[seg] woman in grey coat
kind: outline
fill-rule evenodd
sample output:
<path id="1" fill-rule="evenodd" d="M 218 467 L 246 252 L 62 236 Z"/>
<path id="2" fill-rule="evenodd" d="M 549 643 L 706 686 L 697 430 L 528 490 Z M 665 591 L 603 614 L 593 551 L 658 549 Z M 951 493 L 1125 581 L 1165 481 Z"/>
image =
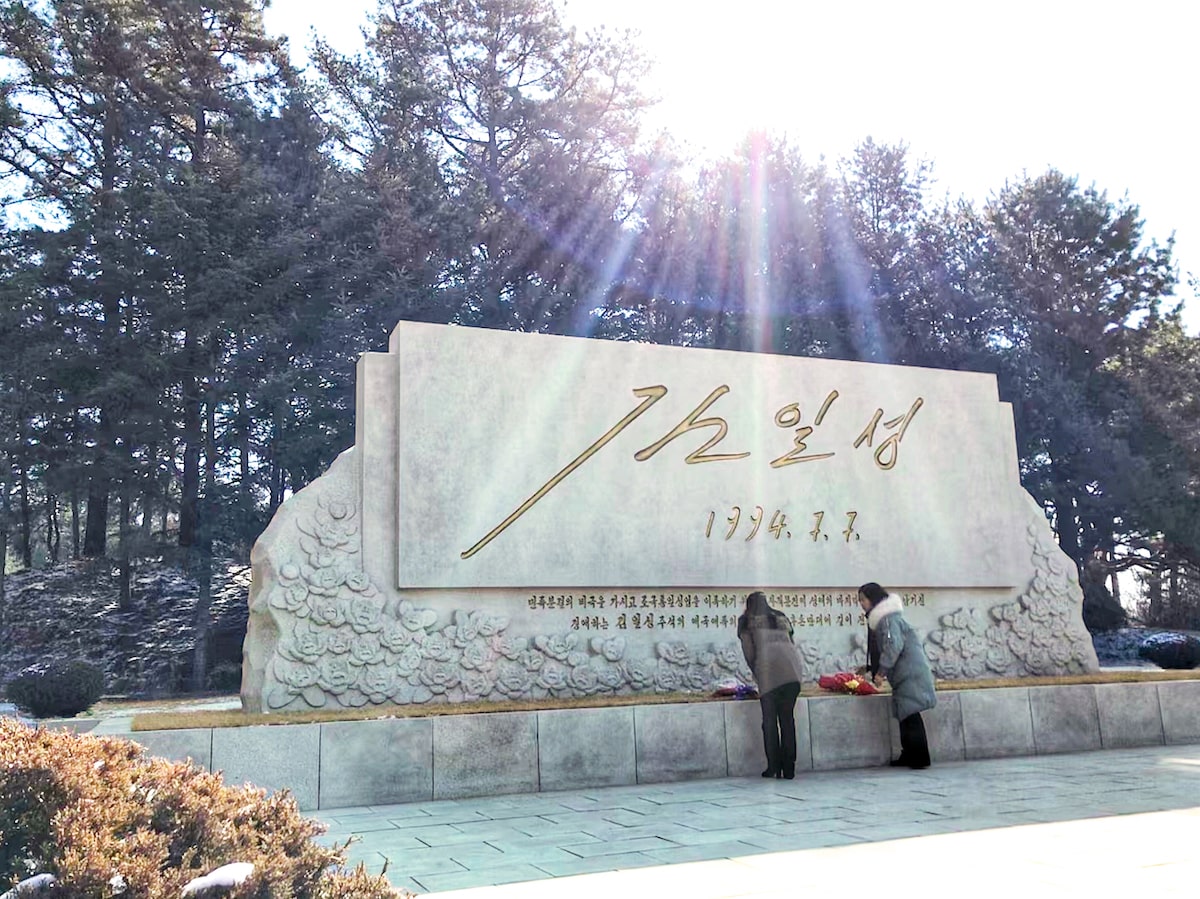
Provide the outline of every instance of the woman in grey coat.
<path id="1" fill-rule="evenodd" d="M 797 750 L 794 711 L 802 681 L 802 662 L 793 642 L 791 622 L 783 612 L 773 609 L 762 592 L 753 592 L 746 598 L 745 611 L 738 619 L 737 632 L 747 662 L 752 672 L 759 691 L 767 769 L 762 772 L 763 777 L 794 779 Z"/>
<path id="2" fill-rule="evenodd" d="M 901 600 L 888 594 L 878 583 L 870 582 L 859 588 L 859 604 L 867 614 L 869 634 L 874 637 L 879 654 L 873 673 L 875 685 L 881 685 L 885 676 L 891 685 L 893 713 L 899 722 L 901 753 L 890 765 L 924 769 L 931 764 L 925 728 L 920 713 L 936 706 L 936 698 L 933 677 L 927 658 L 915 633 L 903 617 Z"/>

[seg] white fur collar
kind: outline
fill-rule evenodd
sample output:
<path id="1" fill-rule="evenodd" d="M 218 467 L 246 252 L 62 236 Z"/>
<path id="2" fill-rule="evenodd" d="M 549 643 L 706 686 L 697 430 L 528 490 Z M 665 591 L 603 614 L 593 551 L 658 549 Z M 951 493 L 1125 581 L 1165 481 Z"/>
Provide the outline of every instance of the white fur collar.
<path id="1" fill-rule="evenodd" d="M 873 607 L 868 614 L 868 626 L 870 630 L 875 630 L 882 619 L 888 615 L 901 613 L 903 608 L 901 599 L 898 596 L 890 595 Z"/>

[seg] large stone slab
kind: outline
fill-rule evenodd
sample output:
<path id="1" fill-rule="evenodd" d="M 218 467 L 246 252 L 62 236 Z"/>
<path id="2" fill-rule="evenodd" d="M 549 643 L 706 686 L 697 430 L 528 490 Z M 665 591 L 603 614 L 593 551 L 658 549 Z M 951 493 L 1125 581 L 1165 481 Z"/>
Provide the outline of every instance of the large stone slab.
<path id="1" fill-rule="evenodd" d="M 143 731 L 131 733 L 131 739 L 145 748 L 148 755 L 175 761 L 191 763 L 206 771 L 211 771 L 213 730 L 208 728 L 156 731 Z"/>
<path id="2" fill-rule="evenodd" d="M 535 792 L 539 789 L 538 764 L 537 712 L 514 712 L 513 713 L 440 716 L 433 718 L 433 743 L 434 765 L 433 799 L 442 799 Z"/>
<path id="3" fill-rule="evenodd" d="M 931 758 L 934 763 L 938 763 L 963 760 L 965 756 L 961 703 L 957 692 L 940 692 L 937 697 L 937 707 L 922 713 L 922 719 L 925 725 Z M 901 752 L 898 723 L 893 716 L 890 722 L 891 749 L 893 757 L 898 757 Z"/>
<path id="4" fill-rule="evenodd" d="M 321 725 L 321 744 L 319 806 L 323 808 L 390 804 L 433 799 L 433 720 L 426 718 L 411 718 L 328 723 Z"/>
<path id="5" fill-rule="evenodd" d="M 1102 746 L 1099 718 L 1094 685 L 1063 685 L 1059 686 L 1029 688 L 1029 698 L 1035 748 L 1038 754 L 1096 750 Z"/>
<path id="6" fill-rule="evenodd" d="M 634 728 L 634 707 L 627 707 L 551 710 L 537 712 L 537 729 L 540 787 L 542 791 L 633 784 L 637 782 Z"/>
<path id="7" fill-rule="evenodd" d="M 755 700 L 724 702 L 727 763 L 729 777 L 759 775 L 767 765 L 762 727 L 761 705 Z M 810 770 L 812 766 L 812 747 L 810 741 L 807 698 L 800 698 L 795 707 L 795 727 L 797 735 L 797 770 Z"/>
<path id="8" fill-rule="evenodd" d="M 1158 687 L 1158 695 L 1161 708 L 1164 736 L 1166 744 L 1193 743 L 1200 742 L 1200 681 L 1180 681 L 1176 682 L 1159 682 Z"/>
<path id="9" fill-rule="evenodd" d="M 999 399 L 993 375 L 525 334 L 405 322 L 396 327 L 387 351 L 359 359 L 355 442 L 325 473 L 286 501 L 255 546 L 243 685 L 244 708 L 256 712 L 625 693 L 708 692 L 723 681 L 748 680 L 734 626 L 750 584 L 773 583 L 770 600 L 795 623 L 810 678 L 864 663 L 863 626 L 848 573 L 862 569 L 904 594 L 905 608 L 939 678 L 1071 673 L 1097 669 L 1095 653 L 1083 624 L 1077 570 L 1058 547 L 1041 509 L 1020 485 L 1011 409 Z"/>
<path id="10" fill-rule="evenodd" d="M 965 757 L 969 759 L 1026 755 L 1033 755 L 1036 751 L 1034 740 L 1028 688 L 1009 688 L 992 690 L 964 691 L 960 693 L 963 727 Z"/>
<path id="11" fill-rule="evenodd" d="M 1103 749 L 1124 748 L 1164 744 L 1164 735 L 1157 683 L 1127 683 L 1123 684 L 1102 684 L 1094 686 Z"/>
<path id="12" fill-rule="evenodd" d="M 318 807 L 318 795 L 320 744 L 320 724 L 213 728 L 211 770 L 223 773 L 225 782 L 231 785 L 250 784 L 272 791 L 289 790 L 302 810 L 312 810 Z"/>
<path id="13" fill-rule="evenodd" d="M 813 768 L 818 770 L 874 766 L 884 764 L 890 759 L 890 698 L 886 696 L 829 696 L 808 699 L 808 708 Z"/>
<path id="14" fill-rule="evenodd" d="M 702 703 L 635 706 L 635 741 L 637 757 L 637 780 L 639 784 L 723 777 L 727 776 L 724 703 Z"/>

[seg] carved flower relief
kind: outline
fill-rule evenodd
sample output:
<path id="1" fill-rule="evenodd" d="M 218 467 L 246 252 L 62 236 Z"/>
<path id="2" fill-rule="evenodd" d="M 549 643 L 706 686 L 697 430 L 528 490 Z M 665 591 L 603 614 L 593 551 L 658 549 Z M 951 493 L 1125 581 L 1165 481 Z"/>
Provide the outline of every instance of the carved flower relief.
<path id="1" fill-rule="evenodd" d="M 937 673 L 942 677 L 949 679 L 961 677 L 963 660 L 961 657 L 955 654 L 947 654 L 940 659 L 938 663 Z"/>
<path id="2" fill-rule="evenodd" d="M 736 643 L 728 643 L 716 648 L 716 662 L 720 667 L 732 672 L 739 672 L 744 666 L 744 656 L 740 644 Z"/>
<path id="3" fill-rule="evenodd" d="M 1008 647 L 1018 659 L 1024 660 L 1032 644 L 1028 638 L 1023 637 L 1014 630 L 1009 635 L 1007 641 Z"/>
<path id="4" fill-rule="evenodd" d="M 621 665 L 626 680 L 635 691 L 649 689 L 654 683 L 656 667 L 651 661 L 644 659 L 628 658 L 623 661 Z"/>
<path id="5" fill-rule="evenodd" d="M 1002 674 L 1009 668 L 1012 658 L 1006 646 L 998 645 L 990 645 L 986 655 L 986 667 L 991 671 L 998 674 Z"/>
<path id="6" fill-rule="evenodd" d="M 460 673 L 457 665 L 433 659 L 427 659 L 421 666 L 419 677 L 420 683 L 428 689 L 435 695 L 441 695 L 453 688 L 458 686 L 460 681 Z"/>
<path id="7" fill-rule="evenodd" d="M 313 621 L 333 627 L 338 627 L 345 623 L 345 611 L 341 602 L 335 597 L 314 594 L 310 596 L 310 615 Z"/>
<path id="8" fill-rule="evenodd" d="M 1053 606 L 1050 601 L 1042 597 L 1036 596 L 1026 596 L 1021 600 L 1027 611 L 1029 617 L 1034 621 L 1041 623 L 1047 622 L 1052 616 L 1054 611 Z"/>
<path id="9" fill-rule="evenodd" d="M 961 669 L 963 678 L 980 678 L 984 674 L 986 666 L 986 653 L 982 653 L 978 655 L 964 656 Z"/>
<path id="10" fill-rule="evenodd" d="M 377 636 L 373 634 L 363 634 L 357 636 L 352 640 L 349 655 L 349 664 L 361 666 L 374 664 L 384 661 L 384 650 Z"/>
<path id="11" fill-rule="evenodd" d="M 480 636 L 488 638 L 492 637 L 502 632 L 509 626 L 510 620 L 508 616 L 503 616 L 489 615 L 479 612 L 473 612 L 470 614 L 478 616 L 478 631 Z"/>
<path id="12" fill-rule="evenodd" d="M 313 627 L 306 621 L 301 620 L 296 624 L 290 641 L 280 641 L 279 651 L 284 657 L 294 661 L 309 664 L 315 664 L 326 651 L 328 643 L 327 633 Z"/>
<path id="13" fill-rule="evenodd" d="M 532 649 L 528 649 L 521 653 L 520 660 L 528 672 L 534 673 L 539 672 L 546 662 L 546 658 L 542 653 Z"/>
<path id="14" fill-rule="evenodd" d="M 380 643 L 390 652 L 399 653 L 412 644 L 413 640 L 413 634 L 402 626 L 399 622 L 389 621 L 384 624 L 379 634 Z"/>
<path id="15" fill-rule="evenodd" d="M 382 703 L 388 700 L 401 684 L 395 669 L 385 664 L 372 664 L 364 667 L 359 678 L 358 687 L 371 703 Z"/>
<path id="16" fill-rule="evenodd" d="M 470 670 L 462 672 L 461 685 L 464 700 L 471 701 L 482 699 L 492 692 L 493 684 L 490 678 L 483 672 L 476 670 Z"/>
<path id="17" fill-rule="evenodd" d="M 598 688 L 609 692 L 618 690 L 624 683 L 624 675 L 620 668 L 613 664 L 600 663 L 595 668 Z"/>
<path id="18" fill-rule="evenodd" d="M 337 655 L 344 655 L 350 651 L 353 638 L 352 632 L 341 630 L 328 631 L 327 642 L 328 651 Z"/>
<path id="19" fill-rule="evenodd" d="M 317 666 L 318 674 L 317 684 L 328 693 L 335 695 L 340 695 L 355 685 L 359 673 L 357 669 L 351 666 L 346 658 L 326 656 Z"/>
<path id="20" fill-rule="evenodd" d="M 672 665 L 686 666 L 692 662 L 692 652 L 686 643 L 679 641 L 664 642 L 657 643 L 656 650 L 659 658 Z"/>
<path id="21" fill-rule="evenodd" d="M 491 649 L 487 643 L 479 638 L 466 644 L 462 647 L 461 664 L 464 669 L 481 670 L 490 666 L 494 658 Z"/>
<path id="22" fill-rule="evenodd" d="M 345 581 L 345 586 L 355 593 L 361 593 L 367 596 L 375 596 L 378 592 L 370 578 L 365 572 L 359 571 L 354 571 L 347 575 Z"/>
<path id="23" fill-rule="evenodd" d="M 528 648 L 528 638 L 499 635 L 495 635 L 491 641 L 492 647 L 498 654 L 511 661 L 517 661 Z"/>
<path id="24" fill-rule="evenodd" d="M 495 687 L 498 692 L 510 699 L 522 698 L 527 696 L 533 685 L 533 676 L 521 663 L 505 660 L 498 665 L 495 683 Z"/>
<path id="25" fill-rule="evenodd" d="M 396 610 L 396 616 L 408 630 L 415 632 L 424 632 L 436 622 L 436 611 L 429 609 L 417 609 L 409 602 L 405 600 L 400 602 Z"/>
<path id="26" fill-rule="evenodd" d="M 1028 616 L 1020 615 L 1011 624 L 1011 628 L 1014 633 L 1024 641 L 1030 639 L 1033 635 L 1036 629 L 1033 619 Z"/>
<path id="27" fill-rule="evenodd" d="M 1075 657 L 1073 645 L 1069 641 L 1062 639 L 1052 641 L 1047 648 L 1050 659 L 1057 667 L 1066 667 Z"/>
<path id="28" fill-rule="evenodd" d="M 341 522 L 319 516 L 311 521 L 299 520 L 296 525 L 301 532 L 312 538 L 325 549 L 333 550 L 348 547 L 351 541 L 357 534 L 357 527 L 351 525 L 347 522 Z"/>
<path id="29" fill-rule="evenodd" d="M 1033 645 L 1024 659 L 1025 663 L 1031 672 L 1036 675 L 1048 674 L 1052 673 L 1052 665 L 1049 653 L 1046 647 Z"/>
<path id="30" fill-rule="evenodd" d="M 568 690 L 568 675 L 569 669 L 558 661 L 547 660 L 538 673 L 535 681 L 536 685 L 556 696 L 557 695 Z"/>
<path id="31" fill-rule="evenodd" d="M 443 628 L 443 632 L 459 649 L 480 637 L 490 638 L 495 636 L 508 626 L 508 618 L 501 616 L 489 616 L 482 612 L 458 610 L 454 614 L 454 623 Z"/>
<path id="32" fill-rule="evenodd" d="M 591 641 L 591 648 L 594 653 L 601 656 L 608 662 L 619 662 L 624 656 L 626 645 L 626 639 L 622 636 L 614 636 L 610 637 L 594 637 Z"/>
<path id="33" fill-rule="evenodd" d="M 324 572 L 341 575 L 336 568 L 338 554 L 332 550 L 315 546 L 308 552 L 309 562 L 316 571 L 309 581 L 314 580 Z M 340 586 L 345 577 L 339 576 L 333 586 Z M 327 582 L 322 586 L 330 586 Z"/>
<path id="34" fill-rule="evenodd" d="M 534 637 L 534 645 L 547 656 L 560 661 L 565 661 L 570 653 L 575 649 L 579 642 L 577 634 L 561 634 L 559 635 L 546 635 Z"/>
<path id="35" fill-rule="evenodd" d="M 276 681 L 283 685 L 294 693 L 298 693 L 316 685 L 318 680 L 318 670 L 316 666 L 306 663 L 295 663 L 276 657 L 273 663 L 273 671 Z"/>
<path id="36" fill-rule="evenodd" d="M 673 692 L 679 690 L 681 682 L 678 669 L 661 659 L 654 671 L 654 684 L 656 692 Z"/>
<path id="37" fill-rule="evenodd" d="M 409 645 L 400 653 L 395 666 L 398 676 L 407 678 L 415 674 L 421 668 L 423 657 L 420 649 L 415 643 Z"/>
<path id="38" fill-rule="evenodd" d="M 427 634 L 421 644 L 421 654 L 426 659 L 441 662 L 446 662 L 452 659 L 454 654 L 453 645 L 441 634 Z"/>
<path id="39" fill-rule="evenodd" d="M 302 582 L 297 581 L 285 586 L 281 584 L 270 593 L 269 605 L 293 614 L 301 618 L 305 618 L 309 615 L 308 596 L 308 587 Z"/>
<path id="40" fill-rule="evenodd" d="M 346 619 L 356 633 L 360 634 L 380 632 L 383 628 L 382 611 L 381 605 L 374 599 L 364 596 L 357 596 L 348 603 Z"/>
<path id="41" fill-rule="evenodd" d="M 696 691 L 704 691 L 710 689 L 714 680 L 711 667 L 695 664 L 688 667 L 682 675 L 682 682 L 685 689 Z"/>
<path id="42" fill-rule="evenodd" d="M 567 680 L 569 686 L 578 695 L 591 695 L 598 691 L 599 682 L 596 670 L 586 663 L 570 668 Z"/>

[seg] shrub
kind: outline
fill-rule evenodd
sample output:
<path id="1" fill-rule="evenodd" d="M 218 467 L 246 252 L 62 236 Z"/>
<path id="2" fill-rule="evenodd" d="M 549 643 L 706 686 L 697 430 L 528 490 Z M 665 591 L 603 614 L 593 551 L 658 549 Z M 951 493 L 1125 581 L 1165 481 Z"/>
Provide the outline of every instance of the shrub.
<path id="1" fill-rule="evenodd" d="M 7 685 L 6 693 L 10 701 L 30 712 L 35 717 L 70 717 L 86 710 L 101 697 L 104 687 L 102 670 L 85 661 L 69 661 L 32 666 L 18 673 Z"/>
<path id="2" fill-rule="evenodd" d="M 208 672 L 206 680 L 208 689 L 217 692 L 238 692 L 241 686 L 242 676 L 242 666 L 240 662 L 232 662 L 226 661 L 216 665 Z"/>
<path id="3" fill-rule="evenodd" d="M 235 899 L 373 899 L 411 895 L 392 888 L 383 876 L 367 874 L 361 865 L 351 872 L 345 868 L 345 848 L 327 848 L 313 841 L 325 826 L 300 815 L 293 798 L 285 793 L 269 796 L 261 788 L 224 786 L 220 778 L 189 765 L 147 758 L 135 743 L 25 727 L 10 719 L 0 719 L 0 891 L 35 872 L 53 874 L 57 879 L 56 899 L 98 899 L 122 894 L 147 899 L 178 899 L 187 883 L 231 863 L 252 864 L 251 876 L 224 894 Z"/>
<path id="4" fill-rule="evenodd" d="M 1185 634 L 1166 632 L 1153 635 L 1143 640 L 1138 649 L 1138 656 L 1152 662 L 1165 669 L 1193 669 L 1200 663 L 1200 640 Z"/>

